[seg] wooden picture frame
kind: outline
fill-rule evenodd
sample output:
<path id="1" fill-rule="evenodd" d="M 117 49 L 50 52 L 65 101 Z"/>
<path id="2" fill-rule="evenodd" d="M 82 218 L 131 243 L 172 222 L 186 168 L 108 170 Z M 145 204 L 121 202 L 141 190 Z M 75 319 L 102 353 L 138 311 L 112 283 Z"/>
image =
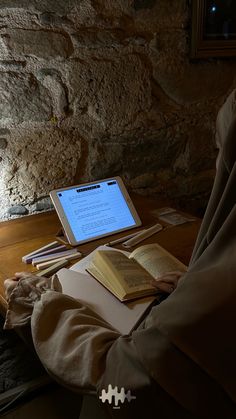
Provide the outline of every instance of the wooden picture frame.
<path id="1" fill-rule="evenodd" d="M 228 1 L 227 6 L 226 5 L 225 0 L 220 5 L 219 0 L 212 1 L 206 0 L 192 0 L 192 18 L 191 49 L 191 58 L 195 59 L 197 58 L 220 57 L 231 57 L 236 56 L 236 11 L 235 13 L 236 4 L 236 0 Z M 225 14 L 221 16 L 220 13 L 222 8 L 227 9 L 226 12 L 229 16 L 228 22 L 225 18 Z M 232 28 L 232 32 L 229 31 L 230 24 Z M 214 23 L 214 17 L 217 22 L 217 24 Z M 230 6 L 234 10 L 230 11 Z M 224 29 L 227 25 L 227 31 Z M 212 22 L 215 24 L 213 28 Z"/>

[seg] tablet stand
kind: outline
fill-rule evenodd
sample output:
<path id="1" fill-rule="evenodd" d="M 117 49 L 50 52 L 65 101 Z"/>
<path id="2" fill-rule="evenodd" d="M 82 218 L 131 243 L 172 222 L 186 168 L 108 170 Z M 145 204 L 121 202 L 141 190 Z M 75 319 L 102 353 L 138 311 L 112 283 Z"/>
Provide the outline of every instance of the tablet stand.
<path id="1" fill-rule="evenodd" d="M 71 245 L 68 241 L 67 237 L 66 236 L 63 228 L 62 228 L 57 232 L 56 237 L 56 239 L 64 244 L 68 244 L 67 245 L 69 244 L 71 247 Z"/>

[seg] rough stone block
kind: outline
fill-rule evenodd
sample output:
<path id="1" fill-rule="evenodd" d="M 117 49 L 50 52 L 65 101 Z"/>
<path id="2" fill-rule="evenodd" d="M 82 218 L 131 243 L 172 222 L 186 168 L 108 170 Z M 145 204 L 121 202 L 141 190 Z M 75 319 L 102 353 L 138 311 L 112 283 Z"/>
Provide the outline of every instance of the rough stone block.
<path id="1" fill-rule="evenodd" d="M 34 10 L 44 11 L 51 12 L 56 12 L 61 14 L 65 14 L 71 10 L 78 2 L 78 0 L 71 0 L 67 1 L 63 0 L 12 0 L 1 0 L 0 5 L 0 9 L 9 8 L 24 8 Z"/>
<path id="2" fill-rule="evenodd" d="M 19 123 L 26 121 L 42 121 L 49 120 L 52 112 L 51 109 L 51 100 L 46 89 L 41 85 L 38 82 L 32 74 L 27 74 L 12 72 L 0 72 L 0 122 L 11 122 L 11 121 Z"/>
<path id="3" fill-rule="evenodd" d="M 44 211 L 49 210 L 54 208 L 54 207 L 50 198 L 51 197 L 46 197 L 39 200 L 39 201 L 35 203 L 34 208 L 35 211 Z"/>
<path id="4" fill-rule="evenodd" d="M 134 9 L 136 10 L 145 9 L 149 9 L 153 8 L 154 4 L 155 6 L 156 0 L 134 0 L 133 5 Z"/>
<path id="5" fill-rule="evenodd" d="M 24 206 L 20 205 L 16 205 L 16 206 L 11 207 L 8 209 L 8 213 L 11 215 L 24 215 L 28 214 L 28 209 Z"/>
<path id="6" fill-rule="evenodd" d="M 170 133 L 168 129 L 162 129 L 151 134 L 139 135 L 130 132 L 130 137 L 113 137 L 106 141 L 99 139 L 90 143 L 89 152 L 89 161 L 90 175 L 94 178 L 110 176 L 110 174 L 119 174 L 129 179 L 135 178 L 147 173 L 147 169 L 150 174 L 158 172 L 166 168 L 170 168 L 173 164 L 174 160 L 174 156 L 178 155 L 182 146 L 182 142 L 174 137 L 169 137 Z"/>
<path id="7" fill-rule="evenodd" d="M 75 113 L 75 121 L 83 130 L 88 125 L 87 135 L 93 136 L 97 133 L 121 133 L 128 125 L 133 123 L 139 114 L 143 112 L 148 112 L 152 102 L 149 70 L 142 61 L 140 57 L 136 55 L 129 55 L 109 61 L 101 61 L 95 60 L 85 64 L 78 63 L 71 71 L 70 80 L 70 101 Z"/>
<path id="8" fill-rule="evenodd" d="M 28 8 L 27 9 L 19 8 L 13 8 L 7 9 L 1 8 L 2 2 L 0 2 L 0 28 L 12 28 L 37 29 L 38 27 L 38 13 L 33 11 Z M 5 32 L 3 29 L 3 33 Z"/>
<path id="9" fill-rule="evenodd" d="M 134 19 L 133 23 L 136 30 L 145 30 L 145 31 L 153 34 L 157 33 L 161 33 L 163 31 L 174 32 L 174 29 L 181 29 L 186 26 L 189 18 L 188 9 L 186 6 L 186 0 L 180 0 L 176 1 L 170 0 L 134 0 L 132 3 L 132 12 L 130 9 L 130 16 Z"/>
<path id="10" fill-rule="evenodd" d="M 20 60 L 22 61 L 8 60 L 1 60 L 0 63 L 0 71 L 11 71 L 15 72 L 18 71 L 22 71 L 26 66 L 26 61 Z"/>
<path id="11" fill-rule="evenodd" d="M 41 130 L 36 130 L 14 129 L 11 133 L 11 140 L 8 147 L 8 153 L 10 160 L 5 169 L 5 181 L 10 192 L 10 196 L 11 202 L 19 203 L 23 204 L 27 203 L 32 204 L 40 198 L 48 195 L 51 190 L 57 187 L 66 186 L 73 183 L 78 163 L 81 157 L 80 144 L 80 138 L 77 132 L 70 130 L 65 131 L 47 126 Z"/>
<path id="12" fill-rule="evenodd" d="M 5 136 L 10 134 L 10 130 L 6 128 L 0 128 L 0 134 L 1 136 Z"/>
<path id="13" fill-rule="evenodd" d="M 214 98 L 224 94 L 231 87 L 235 72 L 235 68 L 224 61 L 217 62 L 208 61 L 191 63 L 186 58 L 189 54 L 186 34 L 184 30 L 175 32 L 164 31 L 156 35 L 155 41 L 152 42 L 153 55 L 151 54 L 153 66 L 153 72 L 154 78 L 169 97 L 178 104 L 186 105 L 203 101 L 206 99 Z"/>
<path id="14" fill-rule="evenodd" d="M 3 150 L 7 148 L 7 140 L 4 138 L 0 138 L 0 149 Z"/>
<path id="15" fill-rule="evenodd" d="M 3 39 L 10 53 L 14 56 L 20 55 L 21 56 L 33 56 L 43 58 L 45 59 L 50 58 L 54 58 L 58 57 L 67 58 L 73 53 L 73 46 L 69 36 L 66 34 L 45 30 L 36 30 L 12 29 L 8 29 L 6 34 Z"/>
<path id="16" fill-rule="evenodd" d="M 74 34 L 73 35 L 73 39 L 75 44 L 80 50 L 83 48 L 92 51 L 101 48 L 108 48 L 110 49 L 120 47 L 122 46 L 122 41 L 125 35 L 119 30 L 107 30 L 98 29 L 94 30 L 81 30 Z"/>

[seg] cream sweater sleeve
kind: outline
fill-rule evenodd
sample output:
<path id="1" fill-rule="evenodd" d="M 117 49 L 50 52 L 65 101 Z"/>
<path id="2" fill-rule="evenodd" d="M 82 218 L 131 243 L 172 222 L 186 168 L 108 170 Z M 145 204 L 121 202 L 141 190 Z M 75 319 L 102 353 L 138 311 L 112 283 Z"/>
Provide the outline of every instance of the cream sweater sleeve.
<path id="1" fill-rule="evenodd" d="M 35 348 L 41 361 L 51 375 L 62 384 L 77 391 L 95 391 L 99 380 L 104 370 L 106 354 L 113 343 L 121 335 L 91 310 L 76 300 L 68 296 L 52 291 L 48 291 L 42 295 L 40 300 L 35 303 L 31 318 L 31 324 L 32 336 Z"/>
<path id="2" fill-rule="evenodd" d="M 150 380 L 141 363 L 131 336 L 122 336 L 88 307 L 84 306 L 81 302 L 61 293 L 56 279 L 40 279 L 33 276 L 21 280 L 10 296 L 9 305 L 5 324 L 5 328 L 13 328 L 30 325 L 34 347 L 42 363 L 48 372 L 54 379 L 72 390 L 80 392 L 97 392 L 97 396 L 101 395 L 102 388 L 110 383 L 113 386 L 123 387 L 131 390 L 150 385 Z M 107 362 L 112 364 L 112 369 L 107 367 Z M 112 355 L 111 361 L 109 354 L 112 347 Z"/>

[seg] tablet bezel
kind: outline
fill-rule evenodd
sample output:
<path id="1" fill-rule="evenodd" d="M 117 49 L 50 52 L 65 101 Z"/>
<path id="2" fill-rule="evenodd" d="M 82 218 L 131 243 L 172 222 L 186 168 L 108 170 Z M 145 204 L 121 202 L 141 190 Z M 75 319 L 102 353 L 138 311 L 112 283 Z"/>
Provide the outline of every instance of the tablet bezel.
<path id="1" fill-rule="evenodd" d="M 141 220 L 128 193 L 126 188 L 122 180 L 119 176 L 116 176 L 104 179 L 96 181 L 75 185 L 69 187 L 61 188 L 56 189 L 50 192 L 50 197 L 52 201 L 58 216 L 62 225 L 63 229 L 68 241 L 72 246 L 76 246 L 82 244 L 99 239 L 105 237 L 112 236 L 112 235 L 138 227 L 142 224 Z M 130 211 L 134 219 L 135 223 L 133 226 L 127 227 L 107 233 L 100 235 L 87 239 L 79 241 L 76 240 L 67 218 L 59 199 L 57 195 L 61 191 L 73 189 L 86 186 L 98 184 L 102 182 L 113 181 L 111 180 L 116 180 L 120 188 L 121 192 Z"/>

